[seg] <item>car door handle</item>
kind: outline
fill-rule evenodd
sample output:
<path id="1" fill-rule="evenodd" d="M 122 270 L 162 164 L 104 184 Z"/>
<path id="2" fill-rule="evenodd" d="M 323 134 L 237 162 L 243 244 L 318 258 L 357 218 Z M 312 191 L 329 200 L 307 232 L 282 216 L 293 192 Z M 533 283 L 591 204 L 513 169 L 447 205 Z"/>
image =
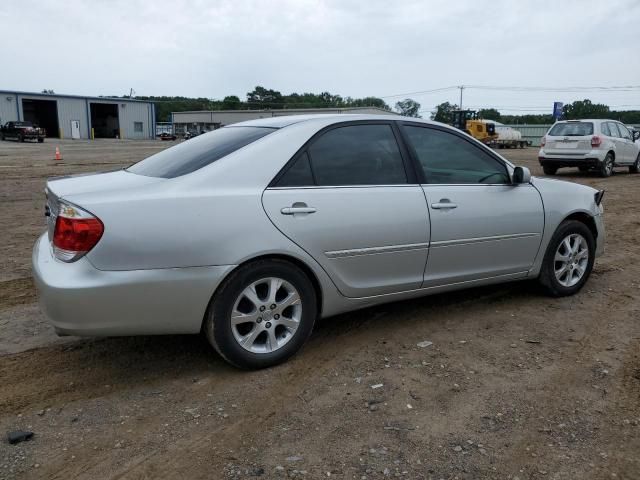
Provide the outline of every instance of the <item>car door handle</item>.
<path id="1" fill-rule="evenodd" d="M 293 206 L 291 207 L 285 207 L 281 209 L 281 214 L 285 215 L 304 214 L 311 214 L 316 212 L 316 208 L 312 207 L 304 206 Z"/>
<path id="2" fill-rule="evenodd" d="M 453 209 L 457 208 L 457 204 L 451 202 L 450 200 L 446 199 L 441 199 L 440 201 L 436 203 L 432 203 L 431 206 L 434 209 Z"/>

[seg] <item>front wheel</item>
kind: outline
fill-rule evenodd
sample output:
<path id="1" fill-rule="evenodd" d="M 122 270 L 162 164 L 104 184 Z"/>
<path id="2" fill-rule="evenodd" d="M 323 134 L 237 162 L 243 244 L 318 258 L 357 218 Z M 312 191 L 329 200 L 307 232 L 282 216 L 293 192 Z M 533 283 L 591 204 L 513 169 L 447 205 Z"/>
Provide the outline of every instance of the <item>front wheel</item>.
<path id="1" fill-rule="evenodd" d="M 592 270 L 595 257 L 595 240 L 592 232 L 584 223 L 573 220 L 564 222 L 559 226 L 550 241 L 544 258 L 539 280 L 542 285 L 551 296 L 558 297 L 572 295 L 578 292 L 586 282 Z"/>
<path id="2" fill-rule="evenodd" d="M 639 154 L 636 159 L 633 165 L 629 166 L 629 172 L 632 173 L 640 173 L 640 154 Z"/>
<path id="3" fill-rule="evenodd" d="M 545 165 L 544 164 L 543 169 L 544 173 L 547 175 L 555 175 L 557 172 L 558 168 L 556 167 Z"/>
<path id="4" fill-rule="evenodd" d="M 608 153 L 603 161 L 600 166 L 599 172 L 601 177 L 608 177 L 613 174 L 614 166 L 614 159 L 611 153 Z"/>
<path id="5" fill-rule="evenodd" d="M 239 368 L 252 369 L 266 368 L 283 362 L 296 353 L 310 336 L 317 314 L 317 302 L 314 287 L 305 273 L 287 261 L 273 259 L 258 261 L 238 268 L 223 284 L 212 300 L 203 327 L 208 340 L 223 358 Z"/>

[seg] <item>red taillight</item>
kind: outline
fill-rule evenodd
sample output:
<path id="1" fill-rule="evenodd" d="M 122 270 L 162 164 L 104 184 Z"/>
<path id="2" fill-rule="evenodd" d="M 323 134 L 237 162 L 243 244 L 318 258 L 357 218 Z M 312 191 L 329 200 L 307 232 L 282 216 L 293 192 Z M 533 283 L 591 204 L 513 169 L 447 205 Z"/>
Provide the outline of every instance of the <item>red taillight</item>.
<path id="1" fill-rule="evenodd" d="M 543 136 L 541 139 L 541 147 L 544 147 L 546 144 L 546 136 Z"/>
<path id="2" fill-rule="evenodd" d="M 57 258 L 66 262 L 74 261 L 81 257 L 93 248 L 99 241 L 104 231 L 104 227 L 102 223 L 98 218 L 83 210 L 67 204 L 61 203 L 56 221 L 53 239 L 54 254 Z"/>
<path id="3" fill-rule="evenodd" d="M 602 143 L 602 141 L 600 137 L 596 135 L 594 135 L 591 140 L 591 146 L 594 147 L 599 147 Z"/>

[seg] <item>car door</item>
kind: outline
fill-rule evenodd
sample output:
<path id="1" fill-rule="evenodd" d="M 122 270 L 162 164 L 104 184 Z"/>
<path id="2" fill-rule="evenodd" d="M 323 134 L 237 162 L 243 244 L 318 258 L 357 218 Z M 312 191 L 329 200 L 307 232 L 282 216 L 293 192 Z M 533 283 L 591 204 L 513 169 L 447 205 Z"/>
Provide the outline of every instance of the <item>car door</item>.
<path id="1" fill-rule="evenodd" d="M 610 134 L 610 138 L 614 145 L 615 160 L 617 164 L 624 164 L 626 161 L 626 150 L 622 136 L 622 135 L 618 127 L 617 123 L 613 122 L 607 122 Z"/>
<path id="2" fill-rule="evenodd" d="M 531 267 L 538 253 L 544 226 L 544 210 L 539 192 L 530 184 L 511 185 L 509 169 L 502 160 L 492 152 L 463 135 L 440 127 L 404 123 L 402 130 L 423 176 L 422 185 L 430 211 L 431 233 L 430 251 L 424 278 L 424 287 L 469 281 L 498 276 L 524 276 Z"/>
<path id="3" fill-rule="evenodd" d="M 624 159 L 618 162 L 619 163 L 629 164 L 635 162 L 635 155 L 633 155 L 635 150 L 633 142 L 631 133 L 626 126 L 620 123 L 615 123 L 620 133 L 620 139 L 621 145 L 624 150 Z"/>
<path id="4" fill-rule="evenodd" d="M 415 173 L 397 141 L 398 129 L 390 122 L 361 122 L 335 125 L 317 134 L 288 164 L 263 195 L 263 205 L 268 216 L 278 229 L 315 259 L 330 276 L 341 293 L 348 297 L 363 297 L 420 288 L 427 257 L 429 237 L 429 215 L 423 192 L 415 178 Z"/>

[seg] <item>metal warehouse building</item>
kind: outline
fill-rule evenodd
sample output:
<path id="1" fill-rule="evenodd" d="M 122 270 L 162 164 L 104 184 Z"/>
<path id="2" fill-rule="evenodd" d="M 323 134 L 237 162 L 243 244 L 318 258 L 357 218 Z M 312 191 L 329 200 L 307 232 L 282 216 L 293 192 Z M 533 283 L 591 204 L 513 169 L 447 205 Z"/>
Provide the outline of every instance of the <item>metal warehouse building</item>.
<path id="1" fill-rule="evenodd" d="M 155 139 L 155 111 L 153 103 L 144 101 L 107 97 L 90 97 L 0 90 L 0 123 L 4 124 L 9 121 L 30 121 L 40 127 L 45 128 L 48 137 L 81 139 L 98 138 Z"/>
<path id="2" fill-rule="evenodd" d="M 395 113 L 375 107 L 354 107 L 352 108 L 323 108 L 301 109 L 255 110 L 232 110 L 172 112 L 172 120 L 175 134 L 183 134 L 189 132 L 196 132 L 213 130 L 227 125 L 244 121 L 256 119 L 290 115 L 323 114 L 393 114 Z"/>

